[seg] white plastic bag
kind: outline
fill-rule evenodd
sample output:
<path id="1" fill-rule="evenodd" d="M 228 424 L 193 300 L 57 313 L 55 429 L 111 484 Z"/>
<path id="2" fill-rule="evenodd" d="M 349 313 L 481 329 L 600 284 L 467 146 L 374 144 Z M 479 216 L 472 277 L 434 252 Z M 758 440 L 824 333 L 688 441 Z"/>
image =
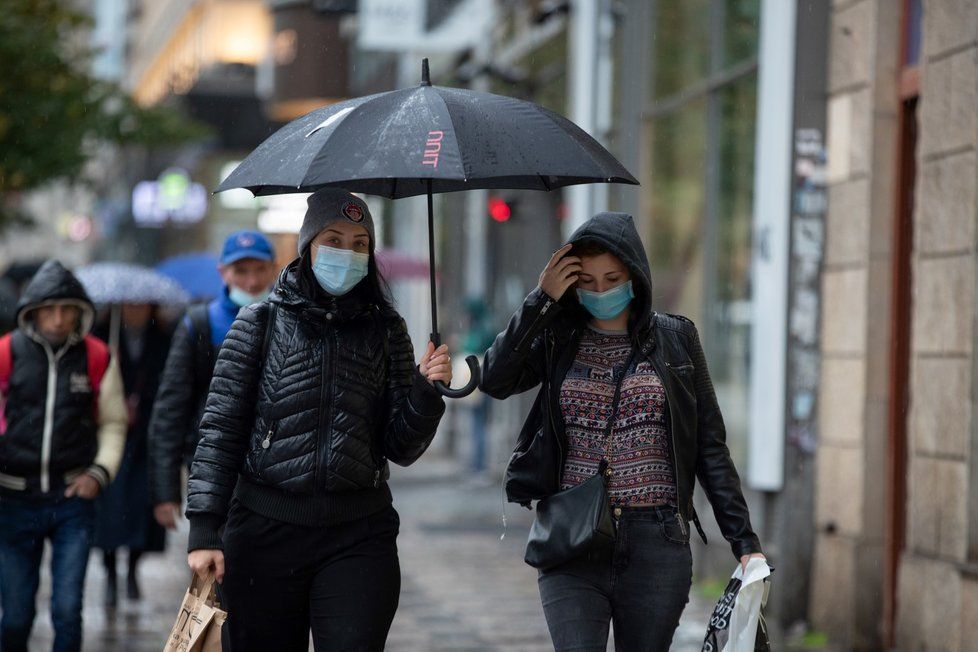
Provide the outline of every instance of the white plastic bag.
<path id="1" fill-rule="evenodd" d="M 751 558 L 744 573 L 742 565 L 738 564 L 723 594 L 714 609 L 702 650 L 706 652 L 751 652 L 770 649 L 763 620 L 762 607 L 766 604 L 770 586 L 769 577 L 772 571 L 765 559 Z"/>

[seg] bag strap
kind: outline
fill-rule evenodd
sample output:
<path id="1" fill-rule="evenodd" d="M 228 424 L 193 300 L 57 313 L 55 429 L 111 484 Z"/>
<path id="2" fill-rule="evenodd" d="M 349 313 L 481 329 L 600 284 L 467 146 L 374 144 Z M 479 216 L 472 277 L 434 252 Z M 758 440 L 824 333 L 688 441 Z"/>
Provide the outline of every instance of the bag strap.
<path id="1" fill-rule="evenodd" d="M 599 473 L 604 476 L 605 481 L 607 481 L 609 469 L 610 448 L 612 439 L 612 433 L 618 408 L 620 403 L 622 385 L 625 378 L 631 370 L 636 357 L 636 352 L 633 350 L 617 378 L 615 388 L 609 419 L 605 431 L 605 451 L 599 466 Z"/>

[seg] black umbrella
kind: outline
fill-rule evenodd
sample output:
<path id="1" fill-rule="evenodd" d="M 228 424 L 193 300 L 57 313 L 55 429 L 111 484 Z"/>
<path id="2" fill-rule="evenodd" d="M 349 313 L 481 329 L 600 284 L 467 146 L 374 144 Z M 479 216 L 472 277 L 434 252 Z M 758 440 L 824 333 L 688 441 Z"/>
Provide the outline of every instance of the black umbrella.
<path id="1" fill-rule="evenodd" d="M 345 101 L 310 113 L 285 125 L 259 146 L 219 186 L 216 192 L 244 187 L 259 195 L 314 191 L 329 185 L 394 199 L 427 194 L 433 342 L 439 344 L 435 281 L 433 193 L 478 189 L 523 189 L 548 190 L 579 183 L 639 183 L 614 157 L 585 132 L 561 115 L 532 103 L 492 94 L 430 85 L 427 58 L 422 63 L 422 81 L 419 87 L 377 94 Z M 446 397 L 466 396 L 478 385 L 480 372 L 476 356 L 466 358 L 472 377 L 467 387 L 454 391 L 440 384 L 439 389 Z"/>

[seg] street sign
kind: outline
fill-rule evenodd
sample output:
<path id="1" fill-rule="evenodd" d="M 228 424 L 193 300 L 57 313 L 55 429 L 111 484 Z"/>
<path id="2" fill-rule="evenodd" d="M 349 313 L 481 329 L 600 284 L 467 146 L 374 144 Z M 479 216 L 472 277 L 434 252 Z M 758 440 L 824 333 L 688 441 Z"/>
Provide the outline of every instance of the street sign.
<path id="1" fill-rule="evenodd" d="M 473 47 L 479 40 L 488 38 L 494 3 L 490 0 L 360 0 L 358 46 L 364 50 L 429 53 L 458 51 Z"/>

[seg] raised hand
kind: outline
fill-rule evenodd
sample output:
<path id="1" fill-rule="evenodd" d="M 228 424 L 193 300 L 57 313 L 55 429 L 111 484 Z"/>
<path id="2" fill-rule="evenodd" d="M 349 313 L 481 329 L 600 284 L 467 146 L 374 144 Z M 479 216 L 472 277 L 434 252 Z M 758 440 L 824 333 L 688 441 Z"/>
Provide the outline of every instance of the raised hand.
<path id="1" fill-rule="evenodd" d="M 539 287 L 555 301 L 559 300 L 563 295 L 577 280 L 578 276 L 582 269 L 580 257 L 572 256 L 567 256 L 573 245 L 567 244 L 556 251 L 542 272 L 539 279 Z"/>

